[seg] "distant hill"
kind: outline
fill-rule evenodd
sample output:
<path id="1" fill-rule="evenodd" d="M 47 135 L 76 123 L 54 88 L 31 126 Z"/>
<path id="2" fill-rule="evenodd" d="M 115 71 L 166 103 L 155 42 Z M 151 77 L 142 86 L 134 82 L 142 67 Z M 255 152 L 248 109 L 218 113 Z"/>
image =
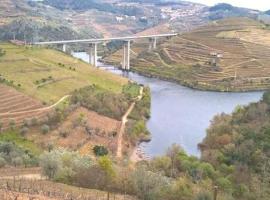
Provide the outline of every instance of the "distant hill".
<path id="1" fill-rule="evenodd" d="M 270 10 L 269 10 L 265 12 L 265 14 L 270 15 Z"/>
<path id="2" fill-rule="evenodd" d="M 209 18 L 210 20 L 214 20 L 221 19 L 229 17 L 249 17 L 255 19 L 256 19 L 258 15 L 260 12 L 255 10 L 247 9 L 248 8 L 235 7 L 230 4 L 225 3 L 221 3 L 209 8 Z"/>
<path id="3" fill-rule="evenodd" d="M 209 8 L 209 11 L 212 11 L 210 12 L 214 11 L 218 11 L 223 10 L 224 11 L 225 10 L 230 11 L 234 9 L 234 7 L 230 4 L 225 3 L 221 3 L 219 4 L 218 4 L 214 6 Z"/>
<path id="4" fill-rule="evenodd" d="M 142 10 L 136 7 L 124 6 L 126 7 L 120 7 L 113 4 L 95 0 L 44 0 L 43 3 L 57 8 L 63 10 L 65 9 L 82 10 L 96 9 L 100 11 L 114 13 L 116 13 L 131 16 L 143 14 Z"/>

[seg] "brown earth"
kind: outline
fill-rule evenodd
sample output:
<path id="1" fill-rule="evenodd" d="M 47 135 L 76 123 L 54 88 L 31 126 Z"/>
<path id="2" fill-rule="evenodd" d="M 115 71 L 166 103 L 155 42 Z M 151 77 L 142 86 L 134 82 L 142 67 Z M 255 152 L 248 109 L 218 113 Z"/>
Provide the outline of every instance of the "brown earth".
<path id="1" fill-rule="evenodd" d="M 30 119 L 34 118 L 41 119 L 47 114 L 48 110 L 42 110 L 45 108 L 42 104 L 42 103 L 18 91 L 11 87 L 1 84 L 0 85 L 0 122 L 3 123 L 3 129 L 7 128 L 8 127 L 11 120 L 14 120 L 15 124 L 17 127 L 21 125 L 22 124 L 24 119 Z"/>
<path id="2" fill-rule="evenodd" d="M 92 153 L 92 148 L 96 145 L 102 145 L 106 147 L 114 154 L 117 142 L 116 137 L 119 131 L 120 125 L 121 127 L 121 122 L 111 118 L 100 115 L 96 112 L 90 111 L 82 107 L 77 108 L 77 109 L 70 113 L 68 117 L 54 130 L 45 135 L 41 134 L 39 129 L 34 130 L 27 134 L 27 138 L 34 141 L 35 143 L 40 144 L 44 146 L 48 144 L 53 144 L 56 146 L 66 148 L 73 150 L 79 150 L 83 154 L 87 154 Z M 86 127 L 90 128 L 90 134 L 87 130 Z"/>

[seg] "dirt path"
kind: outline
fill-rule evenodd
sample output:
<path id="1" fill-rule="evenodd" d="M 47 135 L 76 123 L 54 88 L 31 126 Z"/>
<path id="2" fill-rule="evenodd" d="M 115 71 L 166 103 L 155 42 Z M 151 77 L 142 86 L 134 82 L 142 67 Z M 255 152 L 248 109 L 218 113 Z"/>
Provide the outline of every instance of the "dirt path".
<path id="1" fill-rule="evenodd" d="M 138 97 L 135 100 L 130 106 L 127 111 L 122 118 L 122 121 L 120 129 L 118 136 L 117 144 L 117 148 L 116 157 L 118 158 L 122 158 L 122 150 L 123 136 L 128 119 L 127 119 L 129 115 L 132 111 L 133 110 L 136 103 L 136 102 L 141 100 L 143 96 L 143 87 L 140 88 L 140 93 Z"/>
<path id="2" fill-rule="evenodd" d="M 69 95 L 65 95 L 67 96 L 62 97 L 59 101 L 54 104 L 50 106 L 37 109 L 33 110 L 22 111 L 16 112 L 12 112 L 0 113 L 0 117 L 1 116 L 12 114 L 16 115 L 17 114 L 24 114 L 34 112 L 45 111 L 55 107 L 61 103 L 62 102 L 69 97 L 71 96 Z"/>

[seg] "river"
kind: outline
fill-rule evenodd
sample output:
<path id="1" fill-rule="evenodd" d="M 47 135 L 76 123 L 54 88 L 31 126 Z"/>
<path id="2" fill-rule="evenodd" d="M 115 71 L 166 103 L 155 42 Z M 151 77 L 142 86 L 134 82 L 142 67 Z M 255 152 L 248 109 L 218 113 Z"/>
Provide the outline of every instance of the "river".
<path id="1" fill-rule="evenodd" d="M 100 64 L 101 68 L 108 70 L 113 73 L 128 77 L 128 78 L 141 84 L 149 86 L 151 90 L 151 117 L 147 123 L 148 130 L 151 132 L 152 138 L 151 142 L 142 144 L 142 147 L 145 153 L 150 156 L 154 156 L 164 154 L 169 146 L 174 143 L 180 144 L 183 149 L 190 155 L 200 156 L 200 152 L 197 147 L 198 143 L 200 143 L 206 135 L 206 129 L 209 127 L 211 119 L 217 114 L 222 112 L 231 113 L 237 105 L 246 105 L 251 102 L 257 102 L 262 96 L 263 92 L 230 93 L 215 92 L 205 91 L 201 91 L 189 88 L 173 83 L 167 81 L 163 81 L 155 78 L 149 78 L 130 72 L 127 74 L 111 66 Z M 74 56 L 88 62 L 89 58 L 86 53 L 81 52 L 79 53 L 73 53 Z"/>

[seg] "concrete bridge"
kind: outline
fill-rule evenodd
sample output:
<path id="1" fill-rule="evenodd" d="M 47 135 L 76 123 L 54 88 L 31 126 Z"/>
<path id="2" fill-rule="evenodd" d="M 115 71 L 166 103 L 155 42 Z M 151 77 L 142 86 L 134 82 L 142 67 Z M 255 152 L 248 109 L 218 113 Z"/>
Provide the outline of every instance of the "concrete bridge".
<path id="1" fill-rule="evenodd" d="M 58 44 L 62 45 L 62 48 L 63 52 L 66 52 L 68 43 L 69 44 L 79 44 L 77 43 L 89 44 L 90 49 L 89 50 L 89 63 L 94 66 L 97 67 L 97 62 L 98 58 L 97 53 L 98 44 L 101 43 L 113 41 L 124 41 L 123 49 L 122 68 L 124 70 L 129 70 L 130 68 L 130 55 L 131 41 L 137 40 L 140 39 L 149 39 L 149 50 L 156 49 L 157 45 L 157 40 L 160 38 L 169 38 L 178 35 L 174 33 L 169 33 L 167 34 L 158 34 L 154 35 L 136 36 L 119 37 L 107 38 L 91 39 L 75 40 L 68 40 L 58 41 L 38 42 L 32 44 L 37 45 L 51 45 Z"/>

